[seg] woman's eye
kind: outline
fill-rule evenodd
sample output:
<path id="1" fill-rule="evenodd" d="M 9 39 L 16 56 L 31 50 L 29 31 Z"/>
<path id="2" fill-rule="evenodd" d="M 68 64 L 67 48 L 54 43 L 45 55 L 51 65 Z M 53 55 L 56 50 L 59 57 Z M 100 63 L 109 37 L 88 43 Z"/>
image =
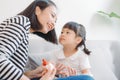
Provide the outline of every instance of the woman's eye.
<path id="1" fill-rule="evenodd" d="M 50 15 L 54 18 L 56 16 L 53 14 Z"/>

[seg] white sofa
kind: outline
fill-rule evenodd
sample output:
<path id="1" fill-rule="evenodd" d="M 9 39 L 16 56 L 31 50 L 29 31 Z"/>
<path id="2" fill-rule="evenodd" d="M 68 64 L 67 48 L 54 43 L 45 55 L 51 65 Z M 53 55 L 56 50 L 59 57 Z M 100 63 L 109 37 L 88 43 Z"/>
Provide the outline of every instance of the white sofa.
<path id="1" fill-rule="evenodd" d="M 91 70 L 94 75 L 95 79 L 96 80 L 120 80 L 120 75 L 119 77 L 120 73 L 120 68 L 119 70 L 120 62 L 120 56 L 119 52 L 120 54 L 120 48 L 119 50 L 120 46 L 120 42 L 118 41 L 110 41 L 106 40 L 108 41 L 102 40 L 90 40 L 92 41 L 87 41 L 88 48 L 92 51 L 92 55 L 90 56 L 90 60 L 92 68 L 92 70 Z"/>
<path id="2" fill-rule="evenodd" d="M 91 70 L 94 76 L 95 80 L 120 80 L 120 68 L 119 70 L 120 62 L 120 48 L 119 50 L 120 46 L 120 42 L 118 41 L 112 41 L 96 40 L 88 40 L 90 41 L 86 41 L 86 46 L 87 44 L 88 49 L 92 51 L 92 53 L 89 58 L 90 58 L 90 61 L 92 68 Z M 30 35 L 29 53 L 30 57 L 38 64 L 41 64 L 41 59 L 44 58 L 49 58 L 51 51 L 52 49 L 52 51 L 56 49 L 57 48 L 59 47 L 55 45 L 54 45 L 51 43 L 47 42 L 43 39 L 35 35 Z"/>

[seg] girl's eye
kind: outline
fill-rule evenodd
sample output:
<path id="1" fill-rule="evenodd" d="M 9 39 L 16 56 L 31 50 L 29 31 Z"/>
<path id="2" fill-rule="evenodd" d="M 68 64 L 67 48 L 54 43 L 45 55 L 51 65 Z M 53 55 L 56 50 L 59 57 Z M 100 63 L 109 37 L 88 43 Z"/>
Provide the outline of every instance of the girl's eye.
<path id="1" fill-rule="evenodd" d="M 63 32 L 60 33 L 63 34 Z"/>
<path id="2" fill-rule="evenodd" d="M 65 32 L 68 34 L 69 34 L 69 32 Z"/>

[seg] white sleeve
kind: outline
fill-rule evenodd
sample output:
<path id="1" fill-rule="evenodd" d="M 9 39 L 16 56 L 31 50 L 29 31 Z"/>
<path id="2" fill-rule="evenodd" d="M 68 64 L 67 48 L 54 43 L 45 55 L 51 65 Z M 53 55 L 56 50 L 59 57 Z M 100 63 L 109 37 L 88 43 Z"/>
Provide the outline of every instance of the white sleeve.
<path id="1" fill-rule="evenodd" d="M 82 53 L 81 57 L 78 59 L 80 59 L 80 63 L 79 68 L 80 66 L 80 70 L 87 69 L 91 68 L 89 61 L 88 55 L 87 55 L 84 53 Z"/>

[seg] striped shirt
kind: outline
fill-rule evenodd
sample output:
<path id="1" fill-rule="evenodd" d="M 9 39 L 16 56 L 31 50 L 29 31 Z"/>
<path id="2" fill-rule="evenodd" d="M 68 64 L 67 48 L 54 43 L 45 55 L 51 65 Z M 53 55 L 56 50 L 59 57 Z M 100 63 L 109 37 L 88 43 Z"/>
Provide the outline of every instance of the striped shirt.
<path id="1" fill-rule="evenodd" d="M 25 66 L 28 59 L 28 37 L 30 25 L 30 22 L 28 18 L 24 16 L 20 15 L 16 15 L 18 16 L 12 17 L 6 20 L 1 23 L 0 24 L 0 80 L 19 80 L 22 75 L 23 75 L 24 69 Z"/>

